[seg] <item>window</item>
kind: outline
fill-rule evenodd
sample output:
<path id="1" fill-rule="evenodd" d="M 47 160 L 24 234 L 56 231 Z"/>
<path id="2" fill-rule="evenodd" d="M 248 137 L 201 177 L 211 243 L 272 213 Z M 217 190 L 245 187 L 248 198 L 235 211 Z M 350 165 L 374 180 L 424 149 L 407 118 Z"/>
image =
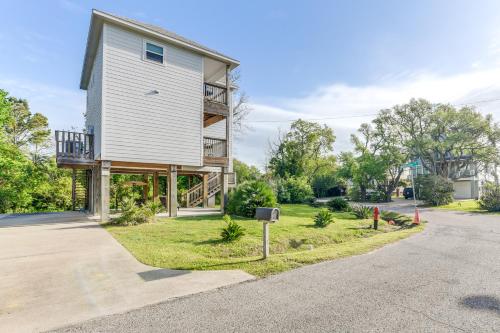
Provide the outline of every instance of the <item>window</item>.
<path id="1" fill-rule="evenodd" d="M 148 60 L 163 64 L 164 60 L 164 48 L 162 47 L 146 41 L 145 46 L 145 58 Z"/>

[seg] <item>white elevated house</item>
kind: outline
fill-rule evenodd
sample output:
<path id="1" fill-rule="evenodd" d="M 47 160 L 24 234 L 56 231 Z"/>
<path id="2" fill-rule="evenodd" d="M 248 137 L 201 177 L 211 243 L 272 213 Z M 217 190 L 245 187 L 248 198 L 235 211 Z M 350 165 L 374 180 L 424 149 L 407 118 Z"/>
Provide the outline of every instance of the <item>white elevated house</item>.
<path id="1" fill-rule="evenodd" d="M 211 197 L 221 191 L 221 210 L 227 200 L 228 186 L 235 181 L 232 171 L 232 111 L 230 73 L 240 63 L 234 59 L 159 27 L 99 11 L 93 9 L 79 88 L 87 91 L 86 132 L 56 131 L 57 162 L 60 167 L 73 168 L 74 179 L 73 200 L 78 196 L 76 177 L 83 176 L 84 207 L 107 221 L 109 212 L 110 174 L 139 174 L 144 176 L 144 181 L 136 183 L 144 187 L 144 194 L 147 199 L 149 179 L 153 181 L 153 199 L 160 199 L 159 182 L 161 177 L 166 178 L 168 189 L 163 197 L 170 216 L 176 216 L 178 203 L 177 192 L 177 175 L 188 175 L 203 180 L 188 191 L 185 201 L 190 208 L 199 205 L 208 206 Z"/>

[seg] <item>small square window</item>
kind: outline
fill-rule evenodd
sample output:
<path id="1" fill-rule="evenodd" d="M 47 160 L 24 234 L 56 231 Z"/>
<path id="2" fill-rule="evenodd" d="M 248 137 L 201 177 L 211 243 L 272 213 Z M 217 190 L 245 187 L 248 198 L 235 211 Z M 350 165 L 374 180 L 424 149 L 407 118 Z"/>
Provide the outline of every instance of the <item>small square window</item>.
<path id="1" fill-rule="evenodd" d="M 146 42 L 145 53 L 145 58 L 149 60 L 163 64 L 164 58 L 164 48 L 162 47 L 149 42 Z"/>

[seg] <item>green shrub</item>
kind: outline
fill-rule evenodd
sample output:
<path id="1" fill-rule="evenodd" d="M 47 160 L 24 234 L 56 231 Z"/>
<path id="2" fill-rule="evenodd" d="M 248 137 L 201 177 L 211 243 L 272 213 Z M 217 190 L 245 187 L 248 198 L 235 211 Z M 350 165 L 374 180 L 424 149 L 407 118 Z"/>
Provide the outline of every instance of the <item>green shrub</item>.
<path id="1" fill-rule="evenodd" d="M 163 212 L 165 210 L 163 204 L 159 201 L 148 201 L 144 206 L 144 208 L 150 211 L 152 215 L 152 221 L 156 221 L 156 214 Z"/>
<path id="2" fill-rule="evenodd" d="M 359 219 L 367 219 L 373 216 L 373 207 L 366 206 L 362 205 L 351 205 L 351 210 L 354 215 Z"/>
<path id="3" fill-rule="evenodd" d="M 412 222 L 412 218 L 406 215 L 401 214 L 397 212 L 391 211 L 383 211 L 380 213 L 380 217 L 387 222 L 391 220 L 395 222 L 395 224 L 400 225 L 409 224 Z"/>
<path id="4" fill-rule="evenodd" d="M 154 217 L 155 213 L 151 208 L 146 205 L 139 207 L 132 198 L 124 198 L 121 204 L 122 210 L 122 214 L 118 217 L 111 220 L 111 223 L 116 224 L 129 226 L 130 225 L 136 225 L 146 223 L 151 221 Z"/>
<path id="5" fill-rule="evenodd" d="M 348 199 L 354 201 L 364 201 L 364 197 L 363 199 L 361 193 L 357 186 L 352 186 L 348 188 L 347 195 Z"/>
<path id="6" fill-rule="evenodd" d="M 343 198 L 338 197 L 332 199 L 327 202 L 327 206 L 333 211 L 346 211 L 349 209 L 349 205 L 347 201 Z"/>
<path id="7" fill-rule="evenodd" d="M 377 202 L 382 202 L 386 201 L 386 195 L 383 191 L 377 190 L 372 192 L 371 192 L 369 196 L 369 201 L 379 203 Z"/>
<path id="8" fill-rule="evenodd" d="M 313 197 L 313 191 L 310 184 L 308 182 L 307 178 L 303 177 L 291 177 L 287 179 L 277 179 L 277 189 L 278 201 L 281 203 L 305 203 L 310 202 Z"/>
<path id="9" fill-rule="evenodd" d="M 266 183 L 262 181 L 250 181 L 240 184 L 237 188 L 230 196 L 227 211 L 231 214 L 247 217 L 254 217 L 256 208 L 259 207 L 272 207 L 276 206 L 276 197 L 271 187 Z"/>
<path id="10" fill-rule="evenodd" d="M 234 241 L 238 239 L 244 235 L 244 228 L 242 227 L 232 220 L 230 216 L 226 214 L 226 215 L 223 216 L 223 220 L 226 222 L 226 226 L 222 228 L 221 236 L 223 241 L 226 242 L 230 242 Z"/>
<path id="11" fill-rule="evenodd" d="M 318 174 L 314 176 L 311 182 L 311 186 L 316 197 L 325 197 L 329 195 L 335 187 L 337 187 L 339 182 L 337 178 L 334 173 L 325 173 L 323 174 Z"/>
<path id="12" fill-rule="evenodd" d="M 314 222 L 316 227 L 320 227 L 322 228 L 327 226 L 331 223 L 334 222 L 333 218 L 333 214 L 328 210 L 330 209 L 322 208 L 316 215 L 314 219 Z"/>
<path id="13" fill-rule="evenodd" d="M 500 211 L 500 185 L 496 185 L 495 183 L 491 182 L 487 182 L 483 187 L 481 196 L 479 202 L 480 207 L 488 211 L 495 212 Z"/>
<path id="14" fill-rule="evenodd" d="M 433 206 L 444 205 L 448 204 L 453 202 L 453 192 L 454 194 L 453 182 L 441 176 L 429 175 L 424 176 L 419 176 L 415 181 L 415 186 L 417 193 L 418 197 L 426 203 Z"/>

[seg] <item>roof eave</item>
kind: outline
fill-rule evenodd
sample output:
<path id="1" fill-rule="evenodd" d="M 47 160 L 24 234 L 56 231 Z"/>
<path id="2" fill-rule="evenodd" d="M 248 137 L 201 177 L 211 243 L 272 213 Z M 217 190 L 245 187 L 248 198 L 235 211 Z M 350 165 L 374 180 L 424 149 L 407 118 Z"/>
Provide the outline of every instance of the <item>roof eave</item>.
<path id="1" fill-rule="evenodd" d="M 94 34 L 96 29 L 105 21 L 130 28 L 130 29 L 141 32 L 148 35 L 153 36 L 161 40 L 170 42 L 170 43 L 196 52 L 203 55 L 227 64 L 228 64 L 232 70 L 240 65 L 239 61 L 229 57 L 216 53 L 212 52 L 180 40 L 162 34 L 130 22 L 125 21 L 119 18 L 100 11 L 93 8 L 87 43 L 85 57 L 80 84 L 80 88 L 86 91 L 90 75 L 91 63 L 95 54 L 90 53 L 96 49 L 90 44 L 96 43 Z"/>
<path id="2" fill-rule="evenodd" d="M 94 9 L 92 14 L 107 21 L 133 29 L 156 37 L 159 39 L 171 42 L 172 44 L 180 46 L 197 52 L 230 65 L 234 68 L 240 65 L 240 62 L 237 60 L 224 55 L 212 52 L 183 41 L 177 39 L 157 32 L 133 23 L 132 22 L 128 22 L 119 18 L 101 11 Z"/>
<path id="3" fill-rule="evenodd" d="M 94 8 L 92 11 L 91 20 L 88 33 L 84 59 L 84 63 L 82 69 L 80 83 L 80 89 L 86 90 L 89 82 L 91 69 L 92 69 L 93 61 L 97 49 L 97 45 L 91 45 L 93 44 L 97 44 L 98 40 L 96 41 L 99 35 L 97 31 L 96 31 L 102 22 L 98 22 L 98 17 L 93 14 L 97 11 Z"/>

